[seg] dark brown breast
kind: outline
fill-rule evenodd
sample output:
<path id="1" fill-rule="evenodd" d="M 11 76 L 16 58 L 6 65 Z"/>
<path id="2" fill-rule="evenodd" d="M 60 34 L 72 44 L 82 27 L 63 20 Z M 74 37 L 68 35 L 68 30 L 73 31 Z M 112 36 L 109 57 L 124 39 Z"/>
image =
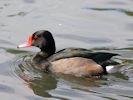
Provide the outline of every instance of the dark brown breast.
<path id="1" fill-rule="evenodd" d="M 101 66 L 93 61 L 93 60 L 80 57 L 74 57 L 70 58 L 67 58 L 58 60 L 51 62 L 52 67 L 51 65 L 50 69 L 51 71 L 57 73 L 69 74 L 74 75 L 80 77 L 86 76 L 90 76 L 97 75 L 103 72 L 103 70 L 102 66 Z"/>

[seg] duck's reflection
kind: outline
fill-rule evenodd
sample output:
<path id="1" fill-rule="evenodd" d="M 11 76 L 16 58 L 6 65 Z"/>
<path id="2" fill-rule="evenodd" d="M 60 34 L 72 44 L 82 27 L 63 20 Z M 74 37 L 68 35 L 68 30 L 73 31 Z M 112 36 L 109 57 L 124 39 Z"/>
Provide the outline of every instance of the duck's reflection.
<path id="1" fill-rule="evenodd" d="M 40 79 L 37 79 L 37 78 L 28 82 L 30 84 L 28 84 L 35 94 L 40 96 L 47 97 L 51 97 L 51 95 L 47 92 L 54 89 L 57 87 L 57 80 L 51 75 L 46 75 Z"/>

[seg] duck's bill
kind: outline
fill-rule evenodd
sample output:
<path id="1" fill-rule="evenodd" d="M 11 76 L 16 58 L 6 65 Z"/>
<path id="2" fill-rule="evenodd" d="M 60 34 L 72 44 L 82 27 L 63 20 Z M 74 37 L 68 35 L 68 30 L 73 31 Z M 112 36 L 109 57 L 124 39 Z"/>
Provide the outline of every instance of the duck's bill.
<path id="1" fill-rule="evenodd" d="M 24 43 L 16 47 L 19 48 L 23 48 L 32 46 L 32 35 L 30 35 L 27 42 Z"/>
<path id="2" fill-rule="evenodd" d="M 31 45 L 30 44 L 26 42 L 27 43 L 22 44 L 18 46 L 17 47 L 17 48 L 21 48 L 30 47 Z"/>

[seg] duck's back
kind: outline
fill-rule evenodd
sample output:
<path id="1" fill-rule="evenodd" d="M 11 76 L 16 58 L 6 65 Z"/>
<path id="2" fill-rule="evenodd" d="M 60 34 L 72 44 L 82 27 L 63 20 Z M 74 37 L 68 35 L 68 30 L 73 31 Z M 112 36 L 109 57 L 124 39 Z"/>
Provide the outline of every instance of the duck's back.
<path id="1" fill-rule="evenodd" d="M 79 48 L 68 48 L 61 50 L 57 52 L 48 58 L 49 61 L 54 61 L 66 58 L 79 57 L 90 59 L 91 59 L 97 63 L 99 64 L 104 62 L 108 60 L 112 57 L 118 55 L 118 54 L 111 53 L 101 52 L 93 52 L 90 50 Z"/>

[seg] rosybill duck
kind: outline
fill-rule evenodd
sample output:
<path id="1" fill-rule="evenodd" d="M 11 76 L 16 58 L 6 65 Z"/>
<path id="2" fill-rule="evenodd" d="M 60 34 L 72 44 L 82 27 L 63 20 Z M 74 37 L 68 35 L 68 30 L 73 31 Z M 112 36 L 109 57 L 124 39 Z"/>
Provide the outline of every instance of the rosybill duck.
<path id="1" fill-rule="evenodd" d="M 73 75 L 79 77 L 85 77 L 98 76 L 103 75 L 108 73 L 107 66 L 112 64 L 111 63 L 110 59 L 114 56 L 117 56 L 118 54 L 102 52 L 93 52 L 89 50 L 81 48 L 66 48 L 57 52 L 56 51 L 55 41 L 51 33 L 52 32 L 50 32 L 46 30 L 41 30 L 36 32 L 31 35 L 29 35 L 28 41 L 23 44 L 18 46 L 18 48 L 22 48 L 26 47 L 33 46 L 40 48 L 41 51 L 39 52 L 33 57 L 32 62 L 36 67 L 37 68 L 46 72 L 52 72 L 57 73 L 68 74 Z"/>

